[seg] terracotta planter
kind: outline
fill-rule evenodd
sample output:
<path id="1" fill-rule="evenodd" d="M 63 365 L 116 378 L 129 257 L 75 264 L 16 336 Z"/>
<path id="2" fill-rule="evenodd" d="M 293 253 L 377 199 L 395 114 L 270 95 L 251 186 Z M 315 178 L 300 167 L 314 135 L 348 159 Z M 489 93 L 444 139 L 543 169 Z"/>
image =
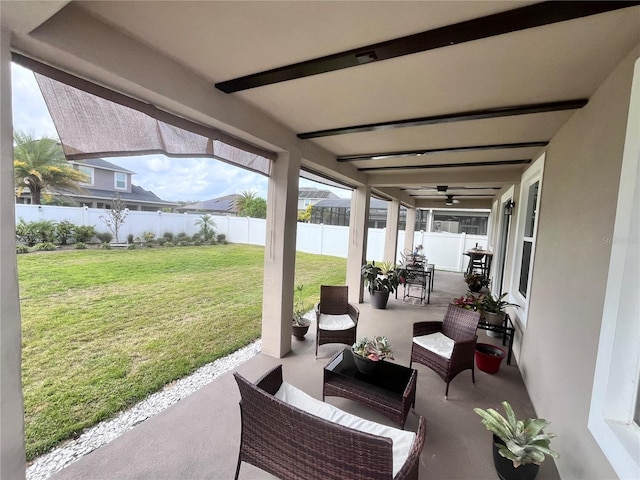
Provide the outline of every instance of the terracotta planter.
<path id="1" fill-rule="evenodd" d="M 486 373 L 494 374 L 494 373 L 498 372 L 500 365 L 506 354 L 504 350 L 496 346 L 482 343 L 476 343 L 475 360 L 478 369 Z"/>
<path id="2" fill-rule="evenodd" d="M 390 292 L 386 290 L 375 290 L 372 292 L 370 292 L 370 296 L 372 308 L 379 309 L 385 309 L 387 304 Z"/>
<path id="3" fill-rule="evenodd" d="M 499 477 L 502 480 L 534 480 L 537 475 L 540 466 L 532 463 L 520 465 L 519 467 L 514 467 L 512 461 L 501 456 L 498 451 L 498 448 L 495 443 L 505 444 L 500 438 L 493 434 L 493 452 L 494 464 Z"/>

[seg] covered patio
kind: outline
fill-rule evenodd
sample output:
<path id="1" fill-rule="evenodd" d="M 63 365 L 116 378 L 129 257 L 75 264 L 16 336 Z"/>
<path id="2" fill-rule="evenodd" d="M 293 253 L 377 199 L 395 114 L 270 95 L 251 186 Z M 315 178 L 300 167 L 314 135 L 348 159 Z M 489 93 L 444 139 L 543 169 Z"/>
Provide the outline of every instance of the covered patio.
<path id="1" fill-rule="evenodd" d="M 127 479 L 215 479 L 232 478 L 235 471 L 240 435 L 239 392 L 230 371 L 198 391 L 52 476 L 56 480 L 96 478 Z M 414 366 L 418 371 L 416 407 L 409 415 L 404 429 L 416 431 L 418 414 L 427 419 L 427 438 L 420 461 L 420 479 L 495 479 L 491 447 L 491 436 L 473 411 L 474 407 L 488 408 L 498 406 L 502 400 L 509 399 L 518 415 L 526 419 L 535 413 L 515 361 L 508 367 L 505 360 L 497 374 L 488 374 L 476 369 L 476 384 L 472 384 L 470 371 L 463 372 L 452 381 L 448 401 L 444 397 L 445 384 L 434 372 L 421 365 Z M 438 272 L 438 280 L 431 305 L 427 306 L 391 299 L 386 310 L 372 309 L 367 298 L 361 307 L 358 336 L 388 335 L 393 347 L 395 362 L 409 366 L 411 329 L 414 321 L 441 320 L 451 299 L 466 292 L 461 273 Z M 331 356 L 346 346 L 337 344 L 320 346 L 318 359 L 314 358 L 314 324 L 303 342 L 294 341 L 291 352 L 281 359 L 259 354 L 240 366 L 237 371 L 250 380 L 255 380 L 270 368 L 279 363 L 283 364 L 285 380 L 318 399 L 322 399 L 322 370 Z M 353 414 L 388 425 L 394 425 L 390 420 L 374 411 L 355 402 L 337 397 L 327 397 L 328 402 Z M 548 480 L 559 478 L 553 459 L 548 458 L 542 465 L 538 478 Z M 243 462 L 240 479 L 275 478 Z M 500 344 L 500 339 L 491 338 L 480 329 L 478 342 Z M 291 461 L 295 463 L 295 452 L 291 452 Z"/>
<path id="2" fill-rule="evenodd" d="M 269 179 L 262 316 L 262 356 L 245 367 L 254 379 L 266 365 L 283 358 L 296 380 L 300 345 L 291 342 L 298 182 L 301 175 L 352 188 L 346 280 L 352 302 L 367 304 L 360 269 L 365 260 L 370 199 L 376 197 L 389 201 L 384 260 L 396 259 L 400 208 L 407 208 L 406 248 L 412 248 L 416 211 L 422 208 L 482 208 L 491 210 L 488 247 L 496 255 L 490 273 L 492 291 L 523 307 L 511 313 L 517 332 L 513 351 L 536 415 L 550 419 L 558 436 L 553 446 L 562 455 L 556 463 L 561 478 L 640 478 L 640 377 L 640 259 L 638 254 L 640 206 L 640 6 L 638 2 L 93 2 L 62 0 L 47 2 L 1 2 L 0 89 L 1 112 L 0 237 L 2 418 L 0 472 L 2 478 L 24 478 L 24 427 L 22 418 L 20 301 L 16 270 L 10 67 L 12 58 L 112 99 L 165 124 L 145 130 L 144 141 L 159 131 L 191 140 L 212 156 L 217 142 L 243 152 L 246 167 L 258 164 Z M 470 391 L 464 376 L 454 381 L 450 402 L 426 396 L 434 391 L 421 370 L 421 406 L 454 423 L 457 393 L 481 393 L 483 382 Z M 462 446 L 458 458 L 466 460 L 481 451 L 480 445 L 446 442 L 450 424 L 428 434 L 442 449 Z M 105 133 L 82 137 L 81 147 L 62 138 L 67 153 L 96 156 L 97 151 L 84 151 L 85 143 L 111 138 Z M 445 455 L 428 459 L 442 478 L 453 478 L 439 462 Z M 318 383 L 300 376 L 301 386 L 317 393 Z M 307 368 L 318 376 L 323 362 L 315 360 Z M 169 142 L 177 155 L 185 144 Z M 462 470 L 459 477 L 479 477 Z M 414 309 L 424 316 L 430 309 Z"/>

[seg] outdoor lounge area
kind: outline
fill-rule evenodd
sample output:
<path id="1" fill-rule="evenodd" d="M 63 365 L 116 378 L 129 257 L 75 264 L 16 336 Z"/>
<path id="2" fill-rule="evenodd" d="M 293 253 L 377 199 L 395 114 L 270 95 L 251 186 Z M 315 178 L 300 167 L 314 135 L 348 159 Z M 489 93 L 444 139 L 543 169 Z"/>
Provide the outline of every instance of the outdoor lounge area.
<path id="1" fill-rule="evenodd" d="M 228 372 L 193 394 L 56 474 L 52 477 L 59 480 L 95 478 L 108 479 L 226 479 L 234 476 L 240 438 L 240 395 L 232 373 Z M 489 374 L 476 370 L 476 384 L 472 384 L 470 371 L 463 372 L 451 382 L 448 401 L 444 397 L 444 383 L 435 372 L 421 365 L 414 365 L 418 372 L 415 410 L 410 410 L 405 425 L 405 430 L 416 431 L 419 414 L 426 419 L 426 438 L 419 465 L 419 479 L 496 479 L 491 449 L 491 436 L 473 411 L 474 407 L 501 409 L 500 402 L 508 399 L 519 416 L 526 418 L 535 414 L 515 361 L 508 367 L 505 360 L 497 374 Z M 441 320 L 451 298 L 464 294 L 466 286 L 461 273 L 439 272 L 430 305 L 415 305 L 391 298 L 385 310 L 372 309 L 367 300 L 359 306 L 361 311 L 357 336 L 387 335 L 392 346 L 396 363 L 408 366 L 411 352 L 411 329 L 414 322 L 426 320 Z M 316 360 L 314 329 L 310 329 L 304 341 L 294 341 L 292 352 L 281 359 L 259 354 L 240 366 L 236 371 L 253 382 L 274 366 L 283 364 L 283 379 L 317 399 L 322 399 L 322 370 L 331 357 L 346 346 L 337 344 L 321 345 Z M 392 420 L 351 400 L 335 397 L 326 397 L 327 402 L 355 415 L 386 425 L 397 426 Z M 274 477 L 248 464 L 242 463 L 239 479 L 266 479 Z M 559 478 L 553 459 L 547 458 L 543 463 L 537 478 L 544 480 Z M 478 330 L 478 342 L 500 344 L 500 339 L 490 338 L 483 330 Z M 296 461 L 295 452 L 291 452 L 291 463 Z"/>

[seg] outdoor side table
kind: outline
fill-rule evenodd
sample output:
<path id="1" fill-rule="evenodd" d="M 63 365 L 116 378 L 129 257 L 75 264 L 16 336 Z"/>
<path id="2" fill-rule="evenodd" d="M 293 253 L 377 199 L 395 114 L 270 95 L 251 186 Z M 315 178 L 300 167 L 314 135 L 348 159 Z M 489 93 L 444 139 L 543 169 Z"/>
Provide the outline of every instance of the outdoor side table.
<path id="1" fill-rule="evenodd" d="M 324 368 L 323 377 L 323 400 L 328 396 L 337 396 L 352 400 L 367 406 L 391 419 L 403 428 L 410 408 L 415 406 L 417 371 L 397 364 L 385 361 L 380 361 L 375 374 L 367 375 L 360 372 L 356 367 L 350 347 L 337 353 Z"/>

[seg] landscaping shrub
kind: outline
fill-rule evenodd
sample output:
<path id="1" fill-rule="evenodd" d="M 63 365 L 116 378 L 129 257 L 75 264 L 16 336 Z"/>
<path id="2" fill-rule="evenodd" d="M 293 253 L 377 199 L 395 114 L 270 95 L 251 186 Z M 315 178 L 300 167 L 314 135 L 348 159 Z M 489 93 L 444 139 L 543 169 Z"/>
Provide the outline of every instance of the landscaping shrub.
<path id="1" fill-rule="evenodd" d="M 174 238 L 174 234 L 171 232 L 164 232 L 163 237 L 166 241 L 172 242 Z"/>
<path id="2" fill-rule="evenodd" d="M 166 242 L 165 242 L 163 246 L 166 247 L 173 247 L 176 245 L 172 242 L 168 241 Z"/>
<path id="3" fill-rule="evenodd" d="M 42 242 L 37 244 L 36 244 L 34 248 L 38 251 L 51 251 L 56 250 L 56 246 L 53 243 L 49 242 Z"/>
<path id="4" fill-rule="evenodd" d="M 183 240 L 183 241 L 178 242 L 178 244 L 177 245 L 181 247 L 189 246 L 189 242 Z"/>
<path id="5" fill-rule="evenodd" d="M 24 254 L 29 252 L 29 248 L 26 245 L 22 244 L 18 244 L 16 247 L 16 253 L 19 254 Z"/>
<path id="6" fill-rule="evenodd" d="M 142 236 L 145 242 L 148 243 L 153 242 L 154 238 L 155 240 L 155 234 L 152 232 L 147 231 L 143 232 Z"/>
<path id="7" fill-rule="evenodd" d="M 94 235 L 102 242 L 100 243 L 106 244 L 110 243 L 113 238 L 113 234 L 110 232 L 99 232 Z"/>
<path id="8" fill-rule="evenodd" d="M 16 237 L 18 241 L 26 243 L 29 246 L 33 246 L 37 241 L 37 235 L 33 227 L 33 222 L 26 223 L 21 217 L 16 225 Z"/>
<path id="9" fill-rule="evenodd" d="M 129 243 L 129 245 L 127 247 L 128 250 L 132 250 L 136 249 L 136 245 L 133 243 Z"/>
<path id="10" fill-rule="evenodd" d="M 221 243 L 226 243 L 226 235 L 224 234 L 218 234 L 217 237 L 217 241 Z"/>
<path id="11" fill-rule="evenodd" d="M 167 244 L 167 239 L 163 237 L 161 237 L 157 239 L 157 241 L 158 245 L 163 246 L 166 242 Z"/>
<path id="12" fill-rule="evenodd" d="M 54 230 L 53 234 L 56 241 L 61 245 L 66 245 L 69 239 L 72 235 L 76 226 L 71 222 L 67 220 L 62 220 L 56 224 Z"/>
<path id="13" fill-rule="evenodd" d="M 100 248 L 106 250 L 110 250 L 112 248 L 110 243 L 106 242 L 101 244 Z"/>
<path id="14" fill-rule="evenodd" d="M 87 245 L 83 242 L 79 242 L 75 243 L 75 249 L 87 249 Z"/>
<path id="15" fill-rule="evenodd" d="M 91 225 L 86 226 L 84 225 L 75 225 L 73 230 L 72 235 L 76 243 L 86 243 L 90 241 L 96 234 L 95 227 Z"/>
<path id="16" fill-rule="evenodd" d="M 40 243 L 53 243 L 54 239 L 54 235 L 56 224 L 55 222 L 47 220 L 41 220 L 36 222 L 32 222 L 37 238 Z"/>
<path id="17" fill-rule="evenodd" d="M 189 237 L 185 232 L 181 232 L 177 234 L 177 239 L 180 240 L 185 240 L 189 238 Z"/>
<path id="18" fill-rule="evenodd" d="M 16 236 L 17 240 L 27 244 L 28 246 L 32 246 L 39 242 L 42 243 L 52 243 L 54 240 L 55 222 L 45 220 L 30 222 L 26 222 L 21 217 L 16 225 Z"/>
<path id="19" fill-rule="evenodd" d="M 127 242 L 130 244 L 133 244 L 134 242 L 134 235 L 132 234 L 128 234 L 127 238 Z"/>

